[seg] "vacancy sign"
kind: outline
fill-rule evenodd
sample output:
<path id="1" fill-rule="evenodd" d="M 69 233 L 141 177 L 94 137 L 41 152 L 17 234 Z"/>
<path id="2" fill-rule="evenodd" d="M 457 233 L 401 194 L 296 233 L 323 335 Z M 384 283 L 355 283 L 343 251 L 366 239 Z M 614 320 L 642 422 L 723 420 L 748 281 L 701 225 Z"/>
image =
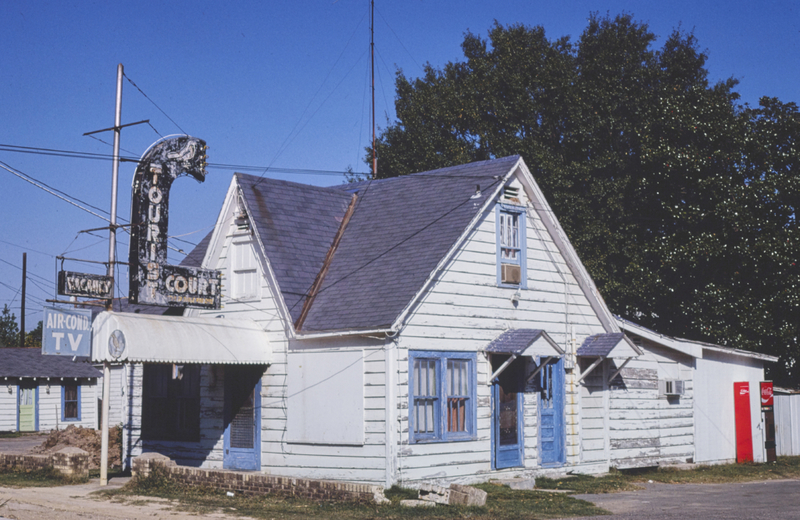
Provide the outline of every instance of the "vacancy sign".
<path id="1" fill-rule="evenodd" d="M 42 353 L 46 355 L 59 355 L 87 357 L 91 356 L 91 310 L 75 309 L 61 309 L 49 307 L 44 307 L 43 333 L 42 344 Z"/>

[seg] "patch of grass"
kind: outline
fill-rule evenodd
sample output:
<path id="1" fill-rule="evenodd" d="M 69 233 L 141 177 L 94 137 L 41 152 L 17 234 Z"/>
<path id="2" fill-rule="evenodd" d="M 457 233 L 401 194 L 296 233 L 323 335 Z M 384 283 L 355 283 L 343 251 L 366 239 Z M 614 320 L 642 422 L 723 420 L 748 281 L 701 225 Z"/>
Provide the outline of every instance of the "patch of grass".
<path id="1" fill-rule="evenodd" d="M 63 475 L 52 468 L 28 471 L 13 470 L 0 473 L 0 486 L 9 487 L 51 487 L 86 483 L 89 479 Z"/>
<path id="2" fill-rule="evenodd" d="M 552 489 L 571 490 L 579 494 L 610 493 L 638 489 L 638 484 L 649 481 L 679 484 L 726 483 L 763 480 L 800 478 L 800 457 L 779 457 L 777 462 L 772 464 L 741 464 L 705 465 L 685 470 L 673 468 L 648 468 L 632 470 L 613 471 L 607 475 L 596 477 L 580 475 L 556 479 L 541 477 L 536 478 L 536 487 L 540 489 Z"/>
<path id="3" fill-rule="evenodd" d="M 733 464 L 700 466 L 691 470 L 682 470 L 671 468 L 661 468 L 639 473 L 630 477 L 630 478 L 640 482 L 648 480 L 665 483 L 721 483 L 779 479 L 800 478 L 800 457 L 779 457 L 776 463 L 752 464 Z"/>
<path id="4" fill-rule="evenodd" d="M 0 431 L 0 439 L 11 438 L 16 438 L 24 436 L 25 434 L 21 432 L 15 431 Z"/>
<path id="5" fill-rule="evenodd" d="M 573 491 L 577 494 L 583 494 L 610 493 L 633 490 L 641 488 L 629 476 L 617 472 L 612 472 L 606 475 L 596 477 L 588 475 L 578 475 L 555 479 L 544 477 L 536 477 L 536 488 L 550 490 L 569 490 Z"/>

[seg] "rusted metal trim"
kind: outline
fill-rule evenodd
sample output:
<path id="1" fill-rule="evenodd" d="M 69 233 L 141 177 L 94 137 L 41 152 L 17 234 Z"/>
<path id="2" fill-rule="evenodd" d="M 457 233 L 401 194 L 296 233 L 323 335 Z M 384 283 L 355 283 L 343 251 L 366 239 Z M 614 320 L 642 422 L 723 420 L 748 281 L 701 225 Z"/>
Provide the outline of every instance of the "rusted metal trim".
<path id="1" fill-rule="evenodd" d="M 357 194 L 354 193 L 330 248 L 327 253 L 321 269 L 317 275 L 309 291 L 300 314 L 295 324 L 295 331 L 300 331 L 318 293 L 320 289 L 345 230 L 354 212 L 357 199 Z"/>

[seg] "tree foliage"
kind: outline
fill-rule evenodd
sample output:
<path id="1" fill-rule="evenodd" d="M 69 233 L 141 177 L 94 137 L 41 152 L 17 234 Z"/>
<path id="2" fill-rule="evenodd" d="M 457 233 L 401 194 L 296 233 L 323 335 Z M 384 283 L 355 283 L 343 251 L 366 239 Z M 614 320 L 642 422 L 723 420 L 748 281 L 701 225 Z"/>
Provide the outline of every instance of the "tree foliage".
<path id="1" fill-rule="evenodd" d="M 411 80 L 400 71 L 396 80 L 396 122 L 384 129 L 377 144 L 380 178 L 514 154 L 523 156 L 613 312 L 663 333 L 782 356 L 773 374 L 783 383 L 800 383 L 799 303 L 797 257 L 798 156 L 797 139 L 800 122 L 797 105 L 764 98 L 758 107 L 740 106 L 733 79 L 711 85 L 705 65 L 706 58 L 693 34 L 675 30 L 659 49 L 654 49 L 655 35 L 629 15 L 591 17 L 579 40 L 548 39 L 542 27 L 494 25 L 487 40 L 468 33 L 462 45 L 465 60 L 446 64 L 440 71 L 428 65 L 423 77 Z"/>
<path id="2" fill-rule="evenodd" d="M 0 347 L 17 347 L 19 342 L 19 328 L 16 321 L 16 317 L 5 304 L 0 316 Z"/>

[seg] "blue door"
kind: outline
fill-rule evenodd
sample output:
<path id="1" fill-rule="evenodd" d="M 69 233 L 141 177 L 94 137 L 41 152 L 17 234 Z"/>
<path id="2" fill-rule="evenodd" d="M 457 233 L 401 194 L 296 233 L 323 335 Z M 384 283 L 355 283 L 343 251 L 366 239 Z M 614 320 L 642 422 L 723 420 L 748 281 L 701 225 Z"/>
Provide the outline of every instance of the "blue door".
<path id="1" fill-rule="evenodd" d="M 492 434 L 493 440 L 493 469 L 499 469 L 523 466 L 524 451 L 523 446 L 523 395 L 522 390 L 524 371 L 524 365 L 522 360 L 515 360 L 493 383 L 492 390 L 493 430 Z M 507 360 L 508 356 L 492 355 L 493 370 L 495 370 Z"/>
<path id="2" fill-rule="evenodd" d="M 539 436 L 540 464 L 544 466 L 558 466 L 565 463 L 564 390 L 564 378 L 563 359 L 549 363 L 539 371 L 538 378 L 539 394 L 538 398 L 539 420 Z"/>
<path id="3" fill-rule="evenodd" d="M 225 422 L 223 468 L 227 469 L 248 470 L 260 470 L 260 438 L 261 423 L 260 416 L 260 402 L 261 376 L 264 371 L 264 366 L 227 366 L 225 372 L 225 389 L 224 416 Z"/>

